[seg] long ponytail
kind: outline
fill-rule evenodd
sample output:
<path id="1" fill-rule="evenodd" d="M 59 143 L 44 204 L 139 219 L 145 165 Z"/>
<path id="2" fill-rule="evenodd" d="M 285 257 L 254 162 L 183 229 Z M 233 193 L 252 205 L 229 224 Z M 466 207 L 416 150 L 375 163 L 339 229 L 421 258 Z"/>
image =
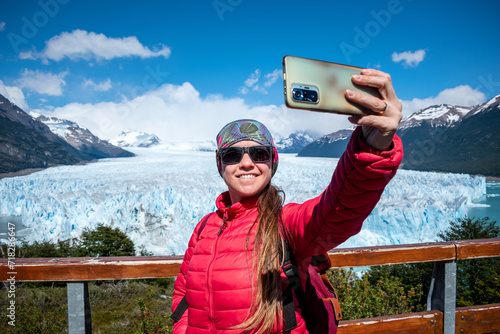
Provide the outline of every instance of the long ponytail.
<path id="1" fill-rule="evenodd" d="M 257 284 L 255 293 L 252 293 L 252 303 L 249 312 L 249 316 L 245 322 L 240 325 L 234 327 L 234 329 L 243 329 L 245 334 L 254 331 L 261 333 L 272 333 L 278 328 L 277 323 L 282 323 L 282 296 L 280 270 L 281 266 L 279 254 L 283 252 L 283 239 L 280 230 L 281 213 L 284 200 L 284 193 L 269 183 L 259 197 L 257 204 L 259 214 L 256 220 L 250 229 L 247 238 L 246 249 L 248 247 L 250 232 L 255 224 L 257 224 L 257 229 L 252 253 L 252 289 L 254 280 L 253 275 L 257 274 Z"/>

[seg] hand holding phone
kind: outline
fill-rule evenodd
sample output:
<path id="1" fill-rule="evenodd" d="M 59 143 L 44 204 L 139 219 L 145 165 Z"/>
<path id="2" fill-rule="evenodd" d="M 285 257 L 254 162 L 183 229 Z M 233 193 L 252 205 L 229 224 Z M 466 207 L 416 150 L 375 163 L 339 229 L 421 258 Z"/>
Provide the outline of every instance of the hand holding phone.
<path id="1" fill-rule="evenodd" d="M 284 56 L 283 61 L 284 91 L 285 103 L 287 107 L 322 112 L 355 115 L 375 114 L 373 111 L 366 107 L 351 101 L 344 96 L 347 89 L 366 94 L 380 98 L 380 94 L 377 88 L 359 85 L 352 81 L 352 76 L 361 73 L 363 68 L 329 62 L 298 57 L 290 56 Z"/>
<path id="2" fill-rule="evenodd" d="M 402 103 L 397 97 L 393 87 L 390 75 L 381 71 L 310 59 L 290 56 L 284 56 L 283 61 L 284 89 L 286 107 L 331 113 L 346 114 L 351 115 L 348 120 L 354 124 L 362 126 L 364 140 L 373 147 L 380 150 L 386 150 L 391 147 L 392 141 L 402 116 Z"/>
<path id="3" fill-rule="evenodd" d="M 364 141 L 373 147 L 380 150 L 386 150 L 390 148 L 396 131 L 402 118 L 402 103 L 397 97 L 393 86 L 391 76 L 384 72 L 372 69 L 363 69 L 361 75 L 354 75 L 353 80 L 358 84 L 377 88 L 382 98 L 378 98 L 351 91 L 347 91 L 347 98 L 360 104 L 372 110 L 379 111 L 378 113 L 372 115 L 352 116 L 348 118 L 351 123 L 362 126 Z"/>

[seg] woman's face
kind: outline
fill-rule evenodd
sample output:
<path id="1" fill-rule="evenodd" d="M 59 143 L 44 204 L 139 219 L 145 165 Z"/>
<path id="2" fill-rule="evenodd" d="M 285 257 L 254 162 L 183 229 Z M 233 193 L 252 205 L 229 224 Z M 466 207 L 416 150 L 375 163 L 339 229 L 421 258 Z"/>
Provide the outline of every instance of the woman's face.
<path id="1" fill-rule="evenodd" d="M 260 194 L 271 180 L 272 174 L 272 161 L 261 163 L 254 163 L 249 156 L 246 152 L 239 163 L 230 165 L 222 164 L 222 175 L 224 180 L 228 187 L 232 203 L 236 203 L 246 198 Z M 250 140 L 246 140 L 235 143 L 233 146 L 238 147 L 244 147 L 259 146 L 260 144 Z"/>

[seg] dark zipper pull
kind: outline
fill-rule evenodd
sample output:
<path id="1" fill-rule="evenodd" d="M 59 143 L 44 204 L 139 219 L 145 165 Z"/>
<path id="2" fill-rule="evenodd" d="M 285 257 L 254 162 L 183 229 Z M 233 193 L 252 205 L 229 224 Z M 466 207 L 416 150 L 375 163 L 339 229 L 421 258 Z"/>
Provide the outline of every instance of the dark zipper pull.
<path id="1" fill-rule="evenodd" d="M 220 235 L 223 231 L 226 225 L 226 219 L 224 216 L 223 221 L 223 223 L 218 233 L 218 236 L 220 236 Z"/>

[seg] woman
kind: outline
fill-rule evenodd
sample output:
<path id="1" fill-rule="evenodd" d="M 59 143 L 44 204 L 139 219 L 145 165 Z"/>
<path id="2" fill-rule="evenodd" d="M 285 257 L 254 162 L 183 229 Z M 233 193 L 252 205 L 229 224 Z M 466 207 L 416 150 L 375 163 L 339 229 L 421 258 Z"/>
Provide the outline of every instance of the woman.
<path id="1" fill-rule="evenodd" d="M 303 286 L 311 256 L 330 250 L 361 230 L 362 223 L 376 205 L 386 185 L 395 174 L 403 155 L 401 140 L 394 134 L 402 117 L 402 106 L 395 94 L 389 74 L 368 68 L 352 78 L 356 84 L 378 87 L 382 99 L 351 91 L 346 92 L 347 99 L 372 109 L 376 114 L 349 118 L 350 122 L 359 125 L 352 135 L 346 150 L 340 159 L 329 185 L 321 195 L 302 204 L 291 203 L 284 206 L 280 191 L 269 183 L 278 166 L 278 155 L 271 135 L 262 123 L 250 120 L 240 120 L 227 124 L 217 136 L 217 166 L 229 190 L 216 198 L 217 211 L 204 217 L 194 230 L 174 287 L 173 307 L 174 311 L 184 297 L 188 308 L 174 325 L 174 333 L 283 333 L 281 295 L 288 282 L 281 269 L 280 254 L 283 249 L 283 237 L 287 240 L 295 256 Z M 308 333 L 296 302 L 297 327 L 290 333 Z"/>

